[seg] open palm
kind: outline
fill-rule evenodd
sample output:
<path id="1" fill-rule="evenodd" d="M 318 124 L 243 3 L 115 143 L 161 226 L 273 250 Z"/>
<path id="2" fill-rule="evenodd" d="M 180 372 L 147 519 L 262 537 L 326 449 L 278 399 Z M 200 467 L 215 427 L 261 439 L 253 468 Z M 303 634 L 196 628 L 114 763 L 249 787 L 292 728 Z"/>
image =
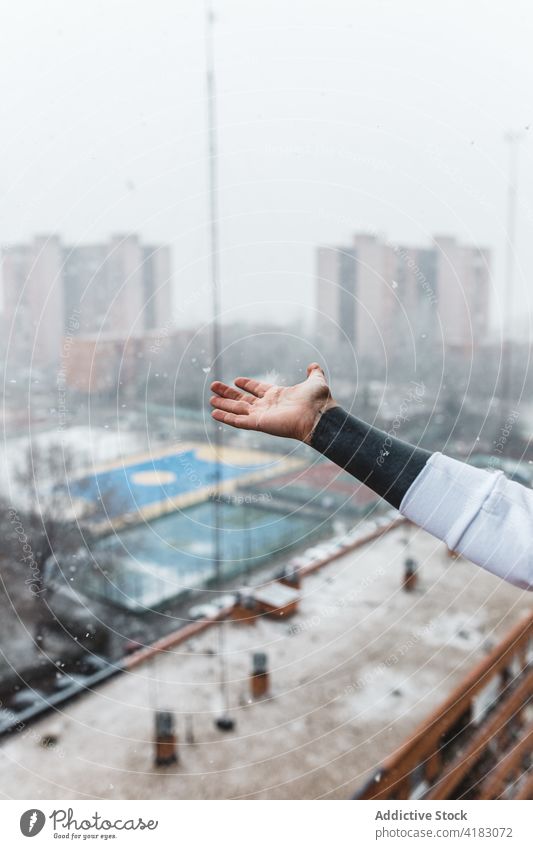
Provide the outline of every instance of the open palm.
<path id="1" fill-rule="evenodd" d="M 278 436 L 293 438 L 308 442 L 320 413 L 334 405 L 322 368 L 315 362 L 307 367 L 307 379 L 301 383 L 288 387 L 271 384 L 244 377 L 237 377 L 234 382 L 238 389 L 218 381 L 211 384 L 211 388 L 215 395 L 209 400 L 214 409 L 212 413 L 214 419 L 238 428 L 260 431 Z"/>

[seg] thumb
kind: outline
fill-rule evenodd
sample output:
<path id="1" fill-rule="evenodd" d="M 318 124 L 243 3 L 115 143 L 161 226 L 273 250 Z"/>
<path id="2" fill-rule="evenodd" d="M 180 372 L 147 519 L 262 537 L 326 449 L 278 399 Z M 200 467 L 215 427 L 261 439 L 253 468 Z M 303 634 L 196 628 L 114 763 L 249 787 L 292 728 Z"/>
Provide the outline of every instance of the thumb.
<path id="1" fill-rule="evenodd" d="M 318 363 L 314 362 L 307 366 L 307 374 L 308 378 L 313 376 L 314 377 L 322 377 L 325 381 L 325 375 L 323 369 Z"/>

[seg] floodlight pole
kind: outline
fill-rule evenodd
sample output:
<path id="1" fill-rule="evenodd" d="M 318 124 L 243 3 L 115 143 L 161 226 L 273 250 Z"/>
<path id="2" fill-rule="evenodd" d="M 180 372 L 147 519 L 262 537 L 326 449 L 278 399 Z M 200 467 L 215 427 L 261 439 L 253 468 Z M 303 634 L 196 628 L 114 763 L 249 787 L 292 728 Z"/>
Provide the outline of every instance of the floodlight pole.
<path id="1" fill-rule="evenodd" d="M 513 368 L 512 341 L 514 295 L 514 281 L 515 259 L 517 190 L 518 166 L 518 146 L 523 137 L 523 132 L 507 132 L 504 137 L 509 147 L 506 240 L 505 265 L 504 310 L 502 333 L 503 345 L 502 382 L 502 399 L 507 403 L 511 402 L 512 388 L 512 374 Z"/>
<path id="2" fill-rule="evenodd" d="M 209 223 L 210 261 L 212 316 L 211 339 L 211 375 L 214 380 L 222 380 L 222 362 L 220 320 L 220 270 L 218 216 L 218 185 L 216 87 L 214 55 L 214 16 L 211 0 L 205 0 L 205 32 L 208 156 Z M 215 579 L 215 584 L 218 590 L 222 585 L 222 569 L 223 557 L 221 527 L 221 466 L 223 443 L 223 430 L 221 424 L 213 420 L 213 444 L 215 453 L 213 491 L 212 495 L 213 537 L 213 552 Z M 230 730 L 233 726 L 227 716 L 228 704 L 225 662 L 225 627 L 223 621 L 217 627 L 218 635 L 219 676 L 222 706 L 222 715 L 215 723 L 222 730 Z"/>

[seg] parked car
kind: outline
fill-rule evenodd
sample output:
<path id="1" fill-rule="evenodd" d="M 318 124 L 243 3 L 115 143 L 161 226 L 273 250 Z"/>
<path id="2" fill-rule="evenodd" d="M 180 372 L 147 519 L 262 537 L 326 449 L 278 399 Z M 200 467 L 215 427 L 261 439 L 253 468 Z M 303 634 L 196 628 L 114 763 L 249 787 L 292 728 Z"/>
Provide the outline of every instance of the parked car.
<path id="1" fill-rule="evenodd" d="M 299 555 L 290 559 L 287 564 L 287 569 L 290 571 L 297 569 L 304 568 L 312 562 L 312 558 L 306 555 Z"/>
<path id="2" fill-rule="evenodd" d="M 216 616 L 219 612 L 225 608 L 232 607 L 236 601 L 236 593 L 227 593 L 217 596 L 213 596 L 209 601 L 194 605 L 188 610 L 188 618 L 194 620 L 212 618 Z"/>
<path id="3" fill-rule="evenodd" d="M 317 545 L 307 550 L 306 553 L 314 561 L 321 559 L 327 556 L 328 552 L 323 545 Z"/>
<path id="4" fill-rule="evenodd" d="M 77 674 L 63 674 L 58 677 L 54 683 L 54 689 L 57 691 L 61 691 L 76 686 L 81 687 L 86 679 L 85 676 Z"/>
<path id="5" fill-rule="evenodd" d="M 533 486 L 533 475 L 530 470 L 523 461 L 514 460 L 510 458 L 500 457 L 482 454 L 473 454 L 468 459 L 468 463 L 476 468 L 485 469 L 491 469 L 495 471 L 503 471 L 506 476 L 511 480 L 519 483 L 529 488 Z"/>
<path id="6" fill-rule="evenodd" d="M 236 594 L 229 593 L 214 597 L 208 604 L 213 605 L 220 610 L 225 608 L 232 607 L 236 602 Z"/>
<path id="7" fill-rule="evenodd" d="M 188 611 L 188 618 L 192 620 L 208 619 L 216 616 L 220 611 L 221 608 L 212 603 L 205 603 L 192 606 Z"/>
<path id="8" fill-rule="evenodd" d="M 388 526 L 391 522 L 391 521 L 387 515 L 381 515 L 377 517 L 376 516 L 375 523 L 377 527 L 383 527 Z"/>
<path id="9" fill-rule="evenodd" d="M 30 708 L 39 707 L 47 703 L 47 700 L 45 696 L 41 691 L 27 687 L 13 694 L 10 698 L 10 706 L 16 711 L 22 711 Z"/>

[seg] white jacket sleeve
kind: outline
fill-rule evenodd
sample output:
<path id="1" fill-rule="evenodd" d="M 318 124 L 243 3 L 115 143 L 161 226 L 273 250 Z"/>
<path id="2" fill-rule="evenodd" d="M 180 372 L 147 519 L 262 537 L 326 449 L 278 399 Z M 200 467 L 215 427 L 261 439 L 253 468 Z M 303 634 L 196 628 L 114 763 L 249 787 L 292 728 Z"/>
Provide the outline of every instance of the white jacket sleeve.
<path id="1" fill-rule="evenodd" d="M 533 590 L 533 491 L 506 478 L 502 472 L 484 471 L 435 452 L 406 492 L 400 505 L 400 512 L 407 518 L 446 543 L 449 547 L 490 572 L 521 588 Z"/>

